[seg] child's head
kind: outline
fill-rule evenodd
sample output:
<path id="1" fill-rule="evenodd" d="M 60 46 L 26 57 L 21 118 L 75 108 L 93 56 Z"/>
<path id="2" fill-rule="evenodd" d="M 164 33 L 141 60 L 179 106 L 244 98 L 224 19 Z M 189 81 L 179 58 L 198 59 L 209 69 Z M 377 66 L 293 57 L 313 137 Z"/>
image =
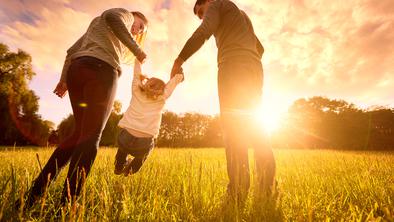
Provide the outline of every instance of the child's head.
<path id="1" fill-rule="evenodd" d="M 152 77 L 153 78 L 145 78 L 140 87 L 140 88 L 145 94 L 148 98 L 156 100 L 158 97 L 164 94 L 165 85 L 164 81 L 163 81 L 160 79 Z"/>

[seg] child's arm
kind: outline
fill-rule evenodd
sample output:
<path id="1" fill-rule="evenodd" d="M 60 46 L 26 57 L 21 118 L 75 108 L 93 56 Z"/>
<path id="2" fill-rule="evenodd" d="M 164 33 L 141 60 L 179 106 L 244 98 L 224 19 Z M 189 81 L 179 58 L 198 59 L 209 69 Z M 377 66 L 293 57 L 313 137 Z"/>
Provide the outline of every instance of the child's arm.
<path id="1" fill-rule="evenodd" d="M 137 89 L 141 81 L 146 77 L 141 74 L 141 64 L 138 59 L 135 59 L 134 66 L 134 72 L 132 84 L 132 89 L 133 91 Z"/>
<path id="2" fill-rule="evenodd" d="M 166 85 L 163 96 L 165 100 L 169 98 L 176 87 L 176 86 L 184 80 L 184 75 L 182 74 L 177 74 L 172 77 Z"/>
<path id="3" fill-rule="evenodd" d="M 141 63 L 136 59 L 135 58 L 134 67 L 134 76 L 139 75 L 142 73 L 141 67 Z"/>

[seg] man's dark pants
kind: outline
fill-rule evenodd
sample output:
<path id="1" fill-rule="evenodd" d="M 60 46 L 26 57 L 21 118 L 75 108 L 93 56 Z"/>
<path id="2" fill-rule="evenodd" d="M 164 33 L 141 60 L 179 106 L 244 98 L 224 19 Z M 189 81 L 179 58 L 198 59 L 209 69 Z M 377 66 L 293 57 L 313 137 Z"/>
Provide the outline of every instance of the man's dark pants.
<path id="1" fill-rule="evenodd" d="M 273 186 L 275 171 L 275 162 L 272 150 L 262 129 L 255 118 L 256 109 L 260 106 L 262 99 L 263 75 L 263 70 L 261 62 L 246 58 L 237 58 L 223 62 L 219 64 L 218 83 L 218 91 L 219 95 L 221 119 L 224 136 L 226 150 L 227 168 L 229 179 L 228 192 L 238 194 L 243 193 L 247 193 L 250 183 L 248 153 L 248 147 L 253 146 L 254 152 L 258 184 L 262 189 L 269 189 Z"/>
<path id="2" fill-rule="evenodd" d="M 111 112 L 116 91 L 118 76 L 118 71 L 108 64 L 98 59 L 91 57 L 81 57 L 72 61 L 67 76 L 67 84 L 71 103 L 75 121 L 75 126 L 72 135 L 59 145 L 54 152 L 39 175 L 34 182 L 29 194 L 31 200 L 38 196 L 42 195 L 48 185 L 58 174 L 61 169 L 70 161 L 70 165 L 66 180 L 64 184 L 62 200 L 63 204 L 70 197 L 78 196 L 86 178 L 96 157 L 99 142 L 104 128 Z"/>

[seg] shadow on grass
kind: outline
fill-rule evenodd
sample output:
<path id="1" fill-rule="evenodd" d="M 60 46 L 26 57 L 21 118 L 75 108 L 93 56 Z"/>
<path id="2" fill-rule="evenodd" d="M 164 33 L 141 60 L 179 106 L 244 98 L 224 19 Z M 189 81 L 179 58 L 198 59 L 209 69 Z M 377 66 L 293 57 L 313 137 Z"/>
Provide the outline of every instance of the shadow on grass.
<path id="1" fill-rule="evenodd" d="M 285 221 L 281 205 L 280 198 L 277 192 L 272 195 L 259 194 L 253 193 L 249 199 L 243 200 L 235 199 L 227 195 L 223 199 L 221 205 L 216 209 L 216 213 L 210 217 L 209 216 L 209 221 L 230 221 L 228 222 L 237 221 L 271 221 L 269 222 Z"/>
<path id="2" fill-rule="evenodd" d="M 282 210 L 281 202 L 278 193 L 275 193 L 275 194 L 271 196 L 263 195 L 255 195 L 252 199 L 250 208 L 249 213 L 247 217 L 247 221 L 284 221 L 284 216 Z"/>

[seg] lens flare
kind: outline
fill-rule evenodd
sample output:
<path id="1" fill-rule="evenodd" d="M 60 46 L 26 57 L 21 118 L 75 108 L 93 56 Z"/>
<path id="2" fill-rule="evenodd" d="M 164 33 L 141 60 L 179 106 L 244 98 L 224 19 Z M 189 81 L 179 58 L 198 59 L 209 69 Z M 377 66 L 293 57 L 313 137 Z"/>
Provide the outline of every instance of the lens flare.
<path id="1" fill-rule="evenodd" d="M 261 125 L 266 132 L 271 133 L 272 133 L 279 129 L 281 125 L 282 115 L 282 113 L 274 109 L 271 110 L 271 109 L 261 106 L 256 110 L 255 114 L 255 118 Z"/>

